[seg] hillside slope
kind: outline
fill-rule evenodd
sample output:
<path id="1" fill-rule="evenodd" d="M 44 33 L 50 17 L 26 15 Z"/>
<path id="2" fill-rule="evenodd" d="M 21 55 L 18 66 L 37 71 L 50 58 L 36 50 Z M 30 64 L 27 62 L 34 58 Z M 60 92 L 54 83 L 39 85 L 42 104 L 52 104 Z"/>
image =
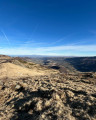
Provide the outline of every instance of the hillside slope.
<path id="1" fill-rule="evenodd" d="M 46 69 L 45 67 L 38 65 L 40 64 L 35 64 L 31 62 L 31 64 L 29 61 L 29 63 L 25 61 L 20 58 L 13 58 L 5 56 L 3 57 L 2 55 L 0 58 L 1 65 L 0 63 L 0 79 L 5 78 L 17 78 L 24 77 L 33 76 L 40 75 L 44 75 L 52 73 L 56 73 L 54 72 L 58 73 L 58 71 L 49 69 Z"/>
<path id="2" fill-rule="evenodd" d="M 96 57 L 76 57 L 72 58 L 68 58 L 64 60 L 68 62 L 73 66 L 73 67 L 79 71 L 84 72 L 96 72 Z"/>
<path id="3" fill-rule="evenodd" d="M 79 72 L 75 73 L 68 73 L 66 74 L 58 72 L 58 70 L 49 69 L 37 64 L 31 63 L 31 65 L 25 61 L 24 61 L 20 58 L 21 59 L 14 58 L 10 58 L 10 63 L 8 59 L 5 63 L 0 63 L 0 72 L 1 72 L 3 77 L 0 80 L 0 120 L 96 120 L 96 73 L 91 73 L 93 72 L 87 73 L 83 73 Z M 17 72 L 22 72 L 22 76 L 21 77 L 19 73 Z M 6 75 L 7 77 L 3 76 L 3 75 Z M 38 70 L 39 72 L 35 71 Z"/>
<path id="4" fill-rule="evenodd" d="M 26 57 L 24 58 L 23 56 L 23 59 L 25 59 L 29 61 L 32 61 L 36 63 L 42 64 L 46 66 L 50 66 L 49 67 L 53 66 L 54 62 L 56 65 L 57 66 L 58 66 L 60 71 L 63 72 L 63 70 L 69 72 L 78 72 L 76 71 L 85 72 L 96 72 L 96 57 L 28 57 L 30 58 Z"/>

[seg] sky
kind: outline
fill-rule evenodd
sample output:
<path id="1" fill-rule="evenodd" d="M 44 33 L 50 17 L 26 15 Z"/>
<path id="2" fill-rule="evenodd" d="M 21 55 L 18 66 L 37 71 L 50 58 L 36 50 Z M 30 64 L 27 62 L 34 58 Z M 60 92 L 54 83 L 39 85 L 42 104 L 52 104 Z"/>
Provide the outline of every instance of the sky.
<path id="1" fill-rule="evenodd" d="M 11 55 L 44 55 L 63 56 L 96 56 L 96 0 L 0 0 L 0 54 Z"/>

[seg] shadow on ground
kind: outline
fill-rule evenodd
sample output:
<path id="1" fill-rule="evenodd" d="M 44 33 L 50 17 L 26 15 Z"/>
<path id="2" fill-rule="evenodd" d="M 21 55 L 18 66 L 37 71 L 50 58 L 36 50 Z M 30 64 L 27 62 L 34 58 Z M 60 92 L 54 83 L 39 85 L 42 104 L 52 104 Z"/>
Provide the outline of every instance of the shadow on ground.
<path id="1" fill-rule="evenodd" d="M 43 99 L 47 100 L 45 99 L 50 100 L 52 97 L 52 93 L 54 92 L 53 90 L 49 91 L 43 91 L 39 89 L 36 91 L 31 92 L 27 90 L 22 90 L 23 95 L 24 93 L 24 97 L 20 99 L 21 98 L 15 98 L 8 102 L 7 101 L 7 105 L 14 104 L 14 108 L 13 106 L 14 112 L 14 116 L 9 120 L 35 120 L 40 119 L 40 115 L 50 108 L 50 106 L 44 107 L 43 106 L 43 102 L 41 107 L 44 109 L 38 109 L 37 107 L 40 107 L 38 103 L 38 102 L 40 102 L 42 99 L 45 100 Z M 55 119 L 56 119 L 56 116 L 55 115 L 51 115 L 52 118 Z M 21 91 L 18 91 L 18 95 L 19 94 Z M 38 104 L 38 106 L 36 105 Z"/>

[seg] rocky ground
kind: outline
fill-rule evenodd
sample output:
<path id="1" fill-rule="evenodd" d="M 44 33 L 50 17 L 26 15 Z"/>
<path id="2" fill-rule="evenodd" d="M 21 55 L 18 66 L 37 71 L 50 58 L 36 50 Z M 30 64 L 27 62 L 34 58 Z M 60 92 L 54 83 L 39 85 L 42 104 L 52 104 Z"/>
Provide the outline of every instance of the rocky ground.
<path id="1" fill-rule="evenodd" d="M 31 76 L 23 76 L 15 78 L 9 77 L 5 77 L 1 79 L 0 80 L 0 120 L 96 120 L 96 73 L 91 73 L 93 72 L 87 73 L 66 73 L 66 74 L 58 72 L 56 74 L 56 70 L 55 72 L 50 71 L 49 70 L 50 74 L 37 75 Z"/>

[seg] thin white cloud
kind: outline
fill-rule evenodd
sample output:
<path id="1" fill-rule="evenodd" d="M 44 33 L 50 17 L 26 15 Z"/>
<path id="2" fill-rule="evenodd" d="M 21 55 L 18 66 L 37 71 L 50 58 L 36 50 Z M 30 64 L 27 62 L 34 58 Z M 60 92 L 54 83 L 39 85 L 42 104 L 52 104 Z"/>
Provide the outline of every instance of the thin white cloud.
<path id="1" fill-rule="evenodd" d="M 29 40 L 31 41 L 27 41 L 20 45 L 22 46 L 26 46 L 24 47 L 29 46 L 30 47 L 31 46 L 35 46 L 33 47 L 40 45 L 38 46 L 46 44 L 45 42 L 36 42 L 32 40 L 33 41 Z"/>
<path id="2" fill-rule="evenodd" d="M 7 36 L 3 30 L 1 30 L 1 31 L 7 42 L 9 46 L 11 45 L 9 40 Z"/>
<path id="3" fill-rule="evenodd" d="M 51 43 L 51 45 L 53 45 L 61 42 L 68 39 L 70 37 L 76 33 L 71 33 L 71 34 L 64 36 L 63 37 L 59 39 L 54 42 Z"/>
<path id="4" fill-rule="evenodd" d="M 70 45 L 68 46 L 60 46 L 50 47 L 36 48 L 37 51 L 55 51 L 68 50 L 73 50 L 77 51 L 75 50 L 80 51 L 96 51 L 96 45 Z"/>
<path id="5" fill-rule="evenodd" d="M 38 55 L 42 54 L 40 55 L 54 55 L 58 54 L 56 55 L 62 55 L 60 54 L 65 55 L 65 54 L 68 55 L 76 55 L 76 54 L 78 55 L 84 52 L 89 53 L 87 52 L 91 53 L 90 55 L 94 53 L 95 56 L 96 54 L 96 45 L 70 45 L 68 46 L 61 46 L 47 47 L 39 47 L 35 48 L 29 47 L 21 47 L 7 48 L 0 48 L 0 54 L 4 54 L 17 55 L 30 55 L 34 54 Z"/>

